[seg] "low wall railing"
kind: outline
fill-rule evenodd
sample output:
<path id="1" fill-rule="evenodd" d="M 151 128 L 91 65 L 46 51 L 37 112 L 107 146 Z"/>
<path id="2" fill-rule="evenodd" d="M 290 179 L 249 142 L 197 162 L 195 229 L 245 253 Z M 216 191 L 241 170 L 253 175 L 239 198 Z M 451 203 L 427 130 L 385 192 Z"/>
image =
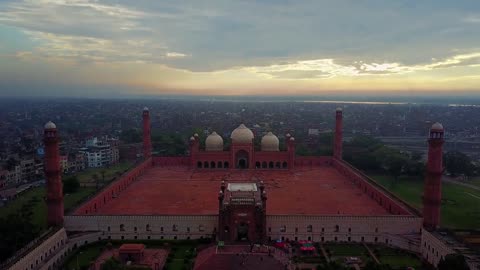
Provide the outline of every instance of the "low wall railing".
<path id="1" fill-rule="evenodd" d="M 347 162 L 343 160 L 338 160 L 337 158 L 336 162 L 340 163 L 339 164 L 344 166 L 351 170 L 360 176 L 370 184 L 381 191 L 385 194 L 399 203 L 405 208 L 407 209 L 414 214 L 420 217 L 422 216 L 421 211 L 418 209 L 412 206 L 405 201 L 394 194 L 378 183 L 363 172 L 359 170 Z"/>

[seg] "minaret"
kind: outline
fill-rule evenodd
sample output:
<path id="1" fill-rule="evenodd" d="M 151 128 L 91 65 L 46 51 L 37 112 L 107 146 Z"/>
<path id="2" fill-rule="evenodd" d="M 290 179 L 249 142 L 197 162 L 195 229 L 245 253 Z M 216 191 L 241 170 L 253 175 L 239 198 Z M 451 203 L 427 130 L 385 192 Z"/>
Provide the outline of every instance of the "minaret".
<path id="1" fill-rule="evenodd" d="M 434 230 L 439 226 L 440 220 L 441 192 L 441 180 L 443 168 L 442 162 L 443 156 L 444 130 L 443 126 L 439 123 L 434 123 L 430 130 L 428 141 L 428 155 L 423 200 L 423 221 L 424 227 L 430 230 Z"/>
<path id="2" fill-rule="evenodd" d="M 336 109 L 336 119 L 335 130 L 334 145 L 333 156 L 337 159 L 342 159 L 342 144 L 343 122 L 342 107 L 341 109 L 340 107 Z"/>
<path id="3" fill-rule="evenodd" d="M 199 137 L 197 133 L 194 134 L 194 135 L 190 137 L 189 148 L 190 146 L 190 166 L 193 168 L 195 168 L 197 160 L 197 154 L 199 151 L 200 142 L 199 141 Z"/>
<path id="4" fill-rule="evenodd" d="M 150 120 L 149 109 L 146 107 L 144 107 L 143 112 L 143 149 L 144 159 L 148 159 L 151 155 L 152 146 L 151 143 L 151 129 Z"/>
<path id="5" fill-rule="evenodd" d="M 59 140 L 55 123 L 49 121 L 44 127 L 44 144 L 45 148 L 44 169 L 47 182 L 46 190 L 47 188 L 47 222 L 48 226 L 62 226 L 64 219 L 63 190 L 62 186 L 60 162 L 59 145 Z"/>
<path id="6" fill-rule="evenodd" d="M 262 228 L 260 237 L 261 241 L 266 241 L 267 237 L 266 233 L 267 233 L 266 221 L 267 207 L 267 194 L 265 190 L 265 186 L 263 182 L 264 181 L 261 181 L 259 186 L 261 194 L 262 206 L 263 210 L 261 213 L 261 223 L 260 223 Z"/>
<path id="7" fill-rule="evenodd" d="M 226 233 L 224 229 L 224 223 L 225 215 L 223 207 L 224 195 L 225 197 L 224 191 L 220 190 L 218 194 L 218 204 L 219 210 L 218 221 L 218 225 L 217 236 L 218 240 L 223 240 L 225 239 L 225 235 Z"/>
<path id="8" fill-rule="evenodd" d="M 295 159 L 296 151 L 295 142 L 295 138 L 289 134 L 288 133 L 286 137 L 287 143 L 286 141 L 287 145 L 288 159 L 289 160 L 288 164 L 288 168 L 291 170 L 295 168 Z"/>

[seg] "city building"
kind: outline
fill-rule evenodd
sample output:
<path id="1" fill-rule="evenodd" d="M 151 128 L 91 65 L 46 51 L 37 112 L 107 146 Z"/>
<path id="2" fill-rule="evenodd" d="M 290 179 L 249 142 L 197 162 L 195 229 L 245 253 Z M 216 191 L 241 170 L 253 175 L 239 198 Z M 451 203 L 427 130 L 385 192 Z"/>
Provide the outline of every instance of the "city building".
<path id="1" fill-rule="evenodd" d="M 63 173 L 68 173 L 69 169 L 68 159 L 68 155 L 64 155 L 60 156 L 60 165 Z"/>
<path id="2" fill-rule="evenodd" d="M 68 161 L 67 165 L 69 170 L 69 172 L 77 172 L 85 170 L 86 167 L 85 162 L 85 158 L 84 154 L 80 153 L 73 153 L 68 155 Z"/>
<path id="3" fill-rule="evenodd" d="M 141 143 L 132 143 L 128 144 L 120 144 L 119 147 L 119 160 L 135 161 L 142 157 L 143 157 L 143 144 Z"/>
<path id="4" fill-rule="evenodd" d="M 86 141 L 86 148 L 81 148 L 80 152 L 84 154 L 87 168 L 97 168 L 104 167 L 118 163 L 119 159 L 119 153 L 118 140 L 111 138 L 105 138 L 104 140 L 100 140 L 95 137 Z"/>
<path id="5" fill-rule="evenodd" d="M 0 188 L 4 188 L 5 187 L 7 183 L 7 179 L 8 171 L 6 170 L 0 170 Z"/>
<path id="6" fill-rule="evenodd" d="M 13 160 L 14 164 L 5 167 L 5 185 L 15 185 L 32 181 L 40 179 L 43 175 L 43 169 L 41 160 L 38 160 L 33 158 L 24 159 L 19 161 Z"/>

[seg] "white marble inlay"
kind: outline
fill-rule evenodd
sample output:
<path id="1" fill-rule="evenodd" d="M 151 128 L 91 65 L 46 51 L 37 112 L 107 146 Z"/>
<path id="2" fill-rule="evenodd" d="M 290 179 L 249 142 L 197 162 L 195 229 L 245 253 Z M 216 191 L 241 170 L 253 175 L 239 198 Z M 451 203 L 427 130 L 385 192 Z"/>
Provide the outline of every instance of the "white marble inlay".
<path id="1" fill-rule="evenodd" d="M 227 187 L 228 191 L 257 191 L 257 187 L 255 183 L 229 183 Z"/>

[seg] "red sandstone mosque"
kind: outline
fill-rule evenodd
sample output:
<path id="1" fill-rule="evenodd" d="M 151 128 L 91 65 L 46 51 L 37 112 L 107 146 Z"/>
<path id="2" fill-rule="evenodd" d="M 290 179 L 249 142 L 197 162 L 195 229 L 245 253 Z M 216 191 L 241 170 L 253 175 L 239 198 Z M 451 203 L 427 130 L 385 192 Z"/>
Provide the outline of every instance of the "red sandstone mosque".
<path id="1" fill-rule="evenodd" d="M 342 160 L 342 108 L 335 111 L 336 123 L 333 156 L 295 156 L 295 138 L 286 133 L 286 151 L 280 151 L 278 138 L 271 131 L 261 138 L 261 151 L 254 151 L 254 133 L 242 123 L 231 132 L 229 149 L 224 148 L 224 139 L 214 131 L 206 138 L 204 150 L 200 148 L 199 136 L 195 134 L 190 138 L 189 155 L 182 157 L 157 157 L 151 155 L 150 120 L 149 111 L 146 107 L 143 111 L 144 162 L 99 192 L 72 212 L 64 216 L 59 160 L 57 127 L 51 121 L 45 125 L 45 131 L 48 219 L 49 225 L 63 228 L 58 236 L 62 244 L 78 245 L 103 239 L 184 239 L 213 238 L 228 242 L 242 241 L 261 242 L 278 239 L 293 240 L 381 243 L 418 253 L 435 266 L 443 256 L 454 252 L 448 245 L 434 235 L 439 224 L 440 214 L 442 159 L 442 147 L 444 140 L 444 128 L 439 122 L 432 126 L 428 139 L 429 149 L 423 201 L 423 214 L 376 183 L 363 173 Z"/>

